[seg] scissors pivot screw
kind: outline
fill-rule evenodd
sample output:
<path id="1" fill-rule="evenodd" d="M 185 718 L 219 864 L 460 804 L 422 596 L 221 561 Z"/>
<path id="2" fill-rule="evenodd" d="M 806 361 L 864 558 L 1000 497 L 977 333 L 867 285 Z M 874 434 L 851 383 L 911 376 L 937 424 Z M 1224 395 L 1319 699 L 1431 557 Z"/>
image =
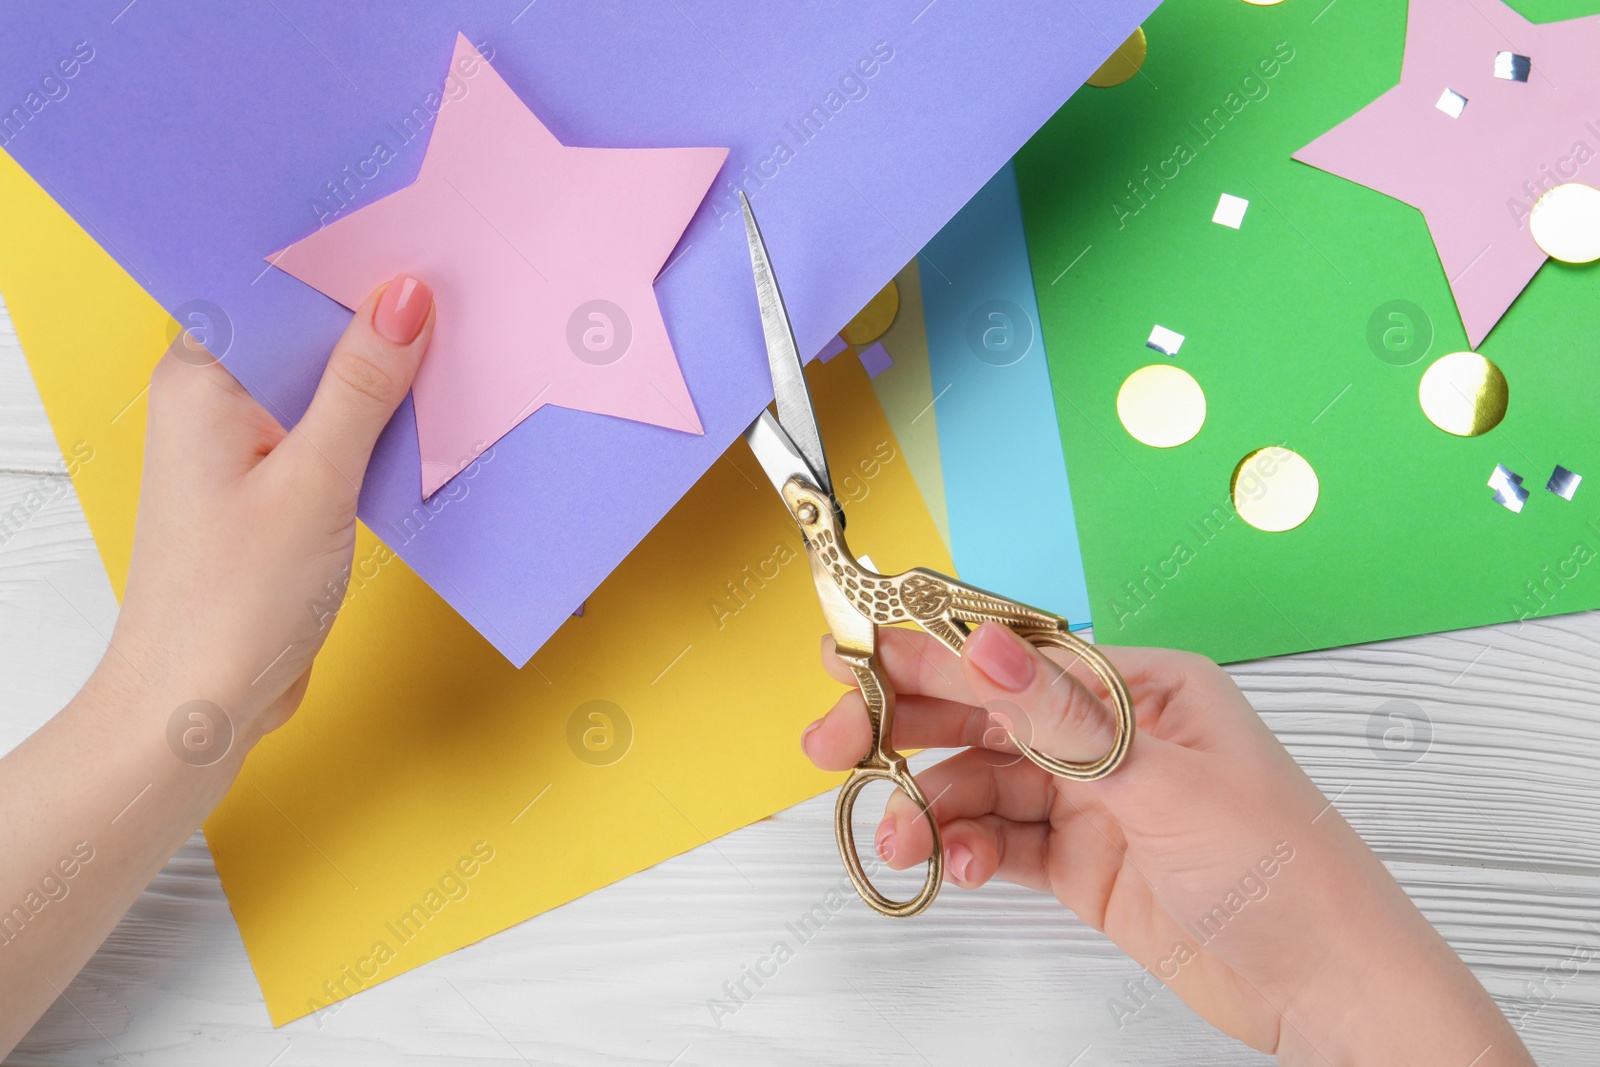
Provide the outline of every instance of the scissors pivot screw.
<path id="1" fill-rule="evenodd" d="M 810 525 L 816 522 L 820 516 L 820 514 L 816 506 L 810 502 L 804 502 L 798 507 L 797 516 L 801 523 L 806 525 Z"/>

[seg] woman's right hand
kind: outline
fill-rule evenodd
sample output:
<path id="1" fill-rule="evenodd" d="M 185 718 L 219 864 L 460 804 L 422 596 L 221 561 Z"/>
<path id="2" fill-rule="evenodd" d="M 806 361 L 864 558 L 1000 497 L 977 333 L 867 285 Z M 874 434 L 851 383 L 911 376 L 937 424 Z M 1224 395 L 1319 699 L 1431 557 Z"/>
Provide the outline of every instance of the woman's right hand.
<path id="1" fill-rule="evenodd" d="M 1049 893 L 1111 939 L 1214 1026 L 1288 1063 L 1372 1062 L 1484 1067 L 1532 1062 L 1513 1030 L 1476 979 L 1425 919 L 1375 855 L 1296 764 L 1223 670 L 1201 656 L 1158 649 L 1100 648 L 1122 673 L 1133 696 L 1138 730 L 1124 764 L 1106 778 L 1085 784 L 1053 777 L 1020 755 L 1012 735 L 1059 759 L 1089 762 L 1109 749 L 1114 734 L 1103 691 L 1084 665 L 1053 648 L 1043 653 L 999 624 L 985 623 L 969 637 L 960 658 L 922 632 L 882 630 L 880 656 L 897 694 L 894 746 L 901 749 L 961 747 L 965 750 L 917 776 L 943 836 L 947 880 L 970 890 L 998 877 Z M 806 754 L 823 769 L 847 770 L 866 753 L 870 735 L 864 702 L 854 688 L 802 737 Z M 875 835 L 879 853 L 895 869 L 926 861 L 933 837 L 913 800 L 896 792 Z M 854 676 L 824 639 L 824 663 L 835 679 L 853 685 Z"/>

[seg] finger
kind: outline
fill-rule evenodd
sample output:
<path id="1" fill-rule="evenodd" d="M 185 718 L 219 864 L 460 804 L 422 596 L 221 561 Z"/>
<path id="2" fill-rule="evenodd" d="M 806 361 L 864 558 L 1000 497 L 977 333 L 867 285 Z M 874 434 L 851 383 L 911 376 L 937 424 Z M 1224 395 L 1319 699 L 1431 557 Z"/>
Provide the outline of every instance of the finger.
<path id="1" fill-rule="evenodd" d="M 999 623 L 985 622 L 965 641 L 962 656 L 963 671 L 976 698 L 990 710 L 992 716 L 1017 739 L 1050 756 L 1071 762 L 1087 762 L 1101 758 L 1112 746 L 1115 737 L 1112 712 L 1075 674 L 1041 653 L 1037 648 Z"/>
<path id="2" fill-rule="evenodd" d="M 432 290 L 425 282 L 404 273 L 367 297 L 333 349 L 316 392 L 303 418 L 278 451 L 315 484 L 325 481 L 344 491 L 358 489 L 376 440 L 410 388 L 421 359 L 431 337 L 434 315 Z"/>
<path id="3" fill-rule="evenodd" d="M 937 822 L 994 814 L 1019 822 L 1044 822 L 1051 817 L 1054 794 L 1054 778 L 1019 755 L 970 748 L 915 776 Z M 907 793 L 897 789 L 886 803 L 884 816 L 874 836 L 881 854 L 894 856 L 891 866 L 897 869 L 923 862 L 932 851 L 932 835 L 924 812 Z"/>
<path id="4" fill-rule="evenodd" d="M 951 841 L 947 827 L 961 824 L 1037 826 L 1044 839 L 1035 853 L 1018 852 L 1013 869 L 1003 849 L 1010 839 L 992 839 L 996 866 L 993 871 L 1016 883 L 1048 889 L 1095 928 L 1104 929 L 1106 904 L 1124 866 L 1128 843 L 1116 817 L 1089 786 L 1076 783 L 1061 784 L 1046 772 L 1024 760 L 1010 768 L 993 766 L 997 754 L 971 749 L 922 773 L 917 778 L 943 834 L 948 861 Z M 886 813 L 874 836 L 881 856 L 892 869 L 901 870 L 925 862 L 933 847 L 926 819 L 913 800 L 897 790 L 886 806 Z M 1048 864 L 1050 848 L 1071 859 L 1050 877 Z M 987 854 L 967 839 L 976 864 Z"/>
<path id="5" fill-rule="evenodd" d="M 1228 674 L 1205 656 L 1169 649 L 1096 645 L 1097 649 L 1113 663 L 1130 687 L 1140 728 L 1154 728 L 1161 712 L 1178 692 L 1200 690 L 1208 706 L 1237 696 L 1237 688 Z M 978 702 L 964 675 L 952 668 L 959 658 L 934 638 L 922 631 L 887 627 L 879 632 L 879 656 L 897 692 L 917 692 L 968 703 Z M 836 655 L 832 635 L 823 635 L 823 666 L 836 681 L 853 686 L 857 683 L 853 671 Z M 1049 646 L 1039 651 L 1061 667 L 1069 667 L 1075 659 L 1068 651 Z"/>
<path id="6" fill-rule="evenodd" d="M 1097 649 L 1114 663 L 1129 685 L 1143 727 L 1146 710 L 1156 714 L 1179 690 L 1203 687 L 1208 695 L 1235 688 L 1231 678 L 1212 661 L 1200 655 L 1168 649 L 1096 645 Z M 893 687 L 900 693 L 919 693 L 967 703 L 979 702 L 967 679 L 958 668 L 959 657 L 932 636 L 919 630 L 887 626 L 879 631 L 879 657 Z M 835 652 L 836 643 L 830 634 L 822 636 L 823 664 L 829 674 L 844 685 L 857 685 L 854 673 Z M 1066 651 L 1049 646 L 1040 651 L 1062 668 L 1072 664 L 1074 657 Z"/>
<path id="7" fill-rule="evenodd" d="M 978 703 L 960 668 L 959 657 L 930 635 L 921 631 L 885 626 L 878 631 L 878 656 L 891 687 L 899 694 L 918 694 L 970 704 Z M 824 667 L 832 677 L 844 684 L 856 686 L 857 679 L 850 667 L 836 654 L 836 643 L 831 635 L 824 635 L 822 645 Z"/>
<path id="8" fill-rule="evenodd" d="M 1244 700 L 1231 676 L 1213 661 L 1199 654 L 1167 649 L 1096 645 L 1097 650 L 1109 659 L 1128 684 L 1139 729 L 1157 733 L 1169 718 L 1162 713 L 1177 701 L 1187 709 L 1180 727 L 1188 725 L 1191 739 L 1203 745 L 1209 735 L 1240 717 L 1232 713 Z M 1064 666 L 1071 662 L 1071 654 L 1053 648 L 1045 650 Z M 1254 721 L 1254 715 L 1242 717 Z"/>
<path id="9" fill-rule="evenodd" d="M 1048 860 L 1051 826 L 1042 822 L 1016 822 L 992 814 L 973 819 L 955 819 L 940 826 L 944 846 L 946 879 L 964 888 L 978 888 L 997 876 L 1007 881 L 1040 891 L 1049 891 Z"/>
<path id="10" fill-rule="evenodd" d="M 897 749 L 958 747 L 1009 746 L 1009 738 L 991 720 L 987 711 L 981 707 L 917 695 L 897 696 L 892 741 Z M 847 690 L 829 712 L 806 728 L 801 741 L 803 751 L 821 770 L 845 770 L 855 766 L 867 753 L 871 743 L 871 727 L 864 699 L 858 689 Z"/>

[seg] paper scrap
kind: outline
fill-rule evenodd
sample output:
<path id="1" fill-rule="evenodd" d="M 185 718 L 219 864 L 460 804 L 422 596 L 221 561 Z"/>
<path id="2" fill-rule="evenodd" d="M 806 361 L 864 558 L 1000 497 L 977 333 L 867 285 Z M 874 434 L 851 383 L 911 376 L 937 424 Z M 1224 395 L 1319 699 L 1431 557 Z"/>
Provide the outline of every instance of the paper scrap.
<path id="1" fill-rule="evenodd" d="M 438 315 L 433 340 L 413 386 L 424 498 L 432 495 L 524 419 L 549 404 L 698 434 L 702 432 L 652 286 L 727 156 L 725 148 L 604 149 L 563 146 L 463 35 L 457 35 L 450 76 L 473 80 L 473 90 L 438 114 L 417 181 L 266 257 L 268 262 L 354 310 L 379 285 L 403 270 L 423 278 L 435 289 Z"/>
<path id="2" fill-rule="evenodd" d="M 1425 217 L 1472 347 L 1477 348 L 1546 259 L 1528 233 L 1528 217 L 1540 195 L 1564 179 L 1600 183 L 1595 157 L 1593 102 L 1600 97 L 1600 65 L 1592 61 L 1600 45 L 1600 20 L 1593 16 L 1534 25 L 1500 0 L 1409 0 L 1400 83 L 1296 153 L 1294 158 L 1416 206 Z M 1528 57 L 1549 75 L 1523 82 L 1501 76 L 1503 54 L 1505 73 L 1515 75 L 1517 57 Z M 1440 121 L 1439 111 L 1455 121 Z"/>
<path id="3" fill-rule="evenodd" d="M 1436 109 L 1453 118 L 1459 118 L 1463 112 L 1468 102 L 1464 96 L 1447 87 L 1441 95 L 1435 105 Z"/>
<path id="4" fill-rule="evenodd" d="M 1087 80 L 1086 85 L 1098 88 L 1110 88 L 1124 83 L 1137 74 L 1147 54 L 1148 43 L 1142 28 L 1135 30 Z"/>
<path id="5" fill-rule="evenodd" d="M 849 346 L 842 336 L 836 335 L 824 346 L 818 354 L 818 358 L 823 362 L 829 361 L 846 350 Z"/>
<path id="6" fill-rule="evenodd" d="M 285 1023 L 809 797 L 840 781 L 811 767 L 796 744 L 801 729 L 836 698 L 840 687 L 822 672 L 815 649 L 824 625 L 795 528 L 741 441 L 707 473 L 525 670 L 515 670 L 364 525 L 359 529 L 352 585 L 297 715 L 260 745 L 204 831 L 275 1025 Z M 115 590 L 124 588 L 140 480 L 148 375 L 171 325 L 165 312 L 4 154 L 0 154 L 0 285 L 59 443 L 92 446 L 95 462 L 81 465 L 73 481 Z M 850 469 L 869 491 L 849 503 L 852 540 L 888 569 L 951 565 L 863 371 L 853 359 L 810 368 L 809 378 L 834 469 Z M 475 496 L 507 460 L 496 448 L 457 482 Z M 812 842 L 818 855 L 837 856 L 830 836 Z M 435 521 L 470 498 L 457 494 Z"/>
<path id="7" fill-rule="evenodd" d="M 1423 374 L 1418 385 L 1419 403 L 1428 420 L 1440 429 L 1459 436 L 1479 436 L 1496 428 L 1506 416 L 1510 397 L 1509 384 L 1500 368 L 1492 361 L 1477 352 L 1458 352 L 1443 356 L 1433 362 Z"/>
<path id="8" fill-rule="evenodd" d="M 1496 52 L 1494 67 L 1494 76 L 1499 79 L 1527 83 L 1531 69 L 1530 57 L 1507 51 Z"/>
<path id="9" fill-rule="evenodd" d="M 1315 509 L 1320 493 L 1320 482 L 1312 465 L 1297 452 L 1278 446 L 1271 446 L 1249 452 L 1235 466 L 1230 482 L 1230 496 L 1237 514 L 1248 524 L 1263 532 L 1280 533 L 1293 530 L 1305 523 Z"/>
<path id="10" fill-rule="evenodd" d="M 780 24 L 737 3 L 631 5 L 623 18 L 610 5 L 542 3 L 497 16 L 475 0 L 433 0 L 396 21 L 388 3 L 356 0 L 297 13 L 298 4 L 135 6 L 83 76 L 95 81 L 32 122 L 8 146 L 170 311 L 201 298 L 225 309 L 234 331 L 228 369 L 287 426 L 298 420 L 349 313 L 278 270 L 263 274 L 260 257 L 413 182 L 431 126 L 478 92 L 479 77 L 440 82 L 459 29 L 491 55 L 494 68 L 567 145 L 729 145 L 727 166 L 654 287 L 704 436 L 548 406 L 501 439 L 494 462 L 465 498 L 427 516 L 425 536 L 396 533 L 418 525 L 416 414 L 407 403 L 379 443 L 362 496 L 361 517 L 513 663 L 523 663 L 724 452 L 773 395 L 739 215 L 738 190 L 749 193 L 783 282 L 801 351 L 815 354 L 1010 157 L 1156 6 L 1156 0 L 1107 0 L 1066 8 L 1056 0 L 1019 0 L 998 20 L 989 6 L 939 3 L 920 16 L 854 0 L 818 0 L 789 9 Z M 76 6 L 39 5 L 24 32 L 0 34 L 0 101 L 22 100 L 83 26 Z M 219 151 L 171 151 L 173 130 L 227 132 Z"/>
<path id="11" fill-rule="evenodd" d="M 881 342 L 874 341 L 870 346 L 860 352 L 858 357 L 869 376 L 875 378 L 893 365 L 893 361 Z"/>
<path id="12" fill-rule="evenodd" d="M 1201 386 L 1185 369 L 1169 364 L 1151 364 L 1134 371 L 1123 383 L 1117 393 L 1116 404 L 1118 418 L 1130 436 L 1149 447 L 1170 448 L 1185 444 L 1196 436 L 1204 424 L 1207 410 L 1205 394 Z"/>
<path id="13" fill-rule="evenodd" d="M 1222 193 L 1212 218 L 1212 222 L 1235 229 L 1239 229 L 1249 204 L 1249 200 L 1226 193 Z"/>
<path id="14" fill-rule="evenodd" d="M 1546 483 L 1546 490 L 1566 500 L 1571 501 L 1582 480 L 1582 476 L 1557 463 Z"/>
<path id="15" fill-rule="evenodd" d="M 1158 324 L 1152 328 L 1145 346 L 1170 357 L 1176 357 L 1185 339 L 1184 335 Z"/>
<path id="16" fill-rule="evenodd" d="M 1502 464 L 1497 464 L 1486 485 L 1494 490 L 1493 500 L 1515 513 L 1520 513 L 1530 494 L 1523 484 L 1523 478 Z"/>
<path id="17" fill-rule="evenodd" d="M 1535 242 L 1544 253 L 1552 258 L 1570 263 L 1588 263 L 1600 258 L 1600 190 L 1586 184 L 1573 182 L 1556 186 L 1540 196 L 1529 218 L 1529 228 Z"/>
<path id="18" fill-rule="evenodd" d="M 892 279 L 865 304 L 840 332 L 840 336 L 847 344 L 861 349 L 878 340 L 890 328 L 897 317 L 900 305 L 900 295 L 897 284 Z"/>

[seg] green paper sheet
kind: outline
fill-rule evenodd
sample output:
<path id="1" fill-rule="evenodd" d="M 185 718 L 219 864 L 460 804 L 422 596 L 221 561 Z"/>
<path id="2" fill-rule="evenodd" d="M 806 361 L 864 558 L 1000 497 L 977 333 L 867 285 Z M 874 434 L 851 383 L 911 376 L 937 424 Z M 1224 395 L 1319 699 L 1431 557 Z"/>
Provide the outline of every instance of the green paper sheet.
<path id="1" fill-rule="evenodd" d="M 1098 641 L 1192 649 L 1224 662 L 1594 608 L 1600 593 L 1600 270 L 1548 262 L 1480 348 L 1509 378 L 1510 410 L 1499 427 L 1475 439 L 1450 436 L 1427 421 L 1416 398 L 1419 379 L 1434 358 L 1469 347 L 1425 223 L 1411 206 L 1291 159 L 1290 154 L 1388 90 L 1398 80 L 1407 11 L 1397 0 L 1345 0 L 1260 7 L 1233 0 L 1188 0 L 1161 6 L 1145 25 L 1150 51 L 1141 75 L 1116 88 L 1078 92 L 1015 160 Z M 1304 525 L 1282 534 L 1255 530 L 1236 515 L 1228 492 L 1231 473 L 1247 452 L 1279 444 L 1305 456 L 1320 478 L 1320 502 Z M 1207 422 L 1193 441 L 1156 450 L 1131 438 L 1116 416 L 1117 389 L 1133 370 L 1170 361 L 1191 373 L 1207 393 Z M 1531 494 L 1520 515 L 1496 503 L 1486 482 L 1498 463 L 1520 474 Z M 1536 22 L 1595 12 L 1600 3 L 1547 2 L 1514 5 Z M 1586 477 L 1570 503 L 1543 488 L 1557 463 Z M 1240 230 L 1211 222 L 1222 193 L 1250 200 Z M 1144 346 L 1156 323 L 1186 336 L 1173 360 Z M 1396 300 L 1417 306 L 1416 328 L 1383 335 Z"/>

